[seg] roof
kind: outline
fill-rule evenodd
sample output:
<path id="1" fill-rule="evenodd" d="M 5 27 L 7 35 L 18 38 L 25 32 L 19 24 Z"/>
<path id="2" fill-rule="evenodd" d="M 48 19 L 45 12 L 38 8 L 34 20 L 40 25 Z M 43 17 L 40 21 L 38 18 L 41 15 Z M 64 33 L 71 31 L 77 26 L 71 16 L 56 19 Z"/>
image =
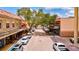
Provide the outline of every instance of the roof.
<path id="1" fill-rule="evenodd" d="M 59 43 L 56 44 L 58 45 L 64 45 L 64 44 L 59 42 Z"/>
<path id="2" fill-rule="evenodd" d="M 0 9 L 0 15 L 10 17 L 11 18 L 22 19 L 21 17 L 11 13 L 4 10 Z"/>
<path id="3" fill-rule="evenodd" d="M 57 17 L 55 21 L 60 21 L 61 18 L 59 17 Z"/>
<path id="4" fill-rule="evenodd" d="M 68 17 L 66 18 L 60 18 L 63 19 L 72 19 L 76 17 Z"/>

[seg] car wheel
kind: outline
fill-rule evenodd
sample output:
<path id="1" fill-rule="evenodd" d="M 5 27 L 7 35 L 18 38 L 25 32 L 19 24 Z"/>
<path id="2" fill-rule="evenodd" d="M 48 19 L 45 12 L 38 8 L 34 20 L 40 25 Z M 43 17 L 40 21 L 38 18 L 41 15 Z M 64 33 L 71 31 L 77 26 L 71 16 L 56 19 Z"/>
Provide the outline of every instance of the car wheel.
<path id="1" fill-rule="evenodd" d="M 56 51 L 55 47 L 54 49 L 53 47 L 54 51 Z"/>
<path id="2" fill-rule="evenodd" d="M 24 48 L 22 46 L 22 52 Z"/>
<path id="3" fill-rule="evenodd" d="M 53 45 L 54 52 L 55 51 L 57 50 L 55 49 Z"/>

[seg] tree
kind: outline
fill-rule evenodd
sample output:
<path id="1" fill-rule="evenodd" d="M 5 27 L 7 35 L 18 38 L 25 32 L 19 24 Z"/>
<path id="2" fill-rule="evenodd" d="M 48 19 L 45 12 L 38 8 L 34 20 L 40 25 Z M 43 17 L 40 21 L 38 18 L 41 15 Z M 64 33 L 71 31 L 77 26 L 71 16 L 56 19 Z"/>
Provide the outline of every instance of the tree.
<path id="1" fill-rule="evenodd" d="M 43 9 L 41 8 L 38 9 L 38 11 L 34 10 L 29 9 L 31 8 L 27 8 L 23 7 L 25 8 L 21 8 L 17 10 L 17 14 L 20 16 L 24 17 L 25 19 L 28 23 L 30 27 L 30 30 L 32 26 L 36 26 L 37 27 L 39 25 L 46 25 L 47 26 L 51 24 L 49 23 L 54 23 L 57 16 L 58 15 L 53 15 L 51 16 L 48 12 L 47 14 L 43 12 Z"/>
<path id="2" fill-rule="evenodd" d="M 27 22 L 28 22 L 29 26 L 31 26 L 32 20 L 32 16 L 33 14 L 31 10 L 29 9 L 31 8 L 21 8 L 17 10 L 17 14 L 20 16 L 24 17 Z"/>

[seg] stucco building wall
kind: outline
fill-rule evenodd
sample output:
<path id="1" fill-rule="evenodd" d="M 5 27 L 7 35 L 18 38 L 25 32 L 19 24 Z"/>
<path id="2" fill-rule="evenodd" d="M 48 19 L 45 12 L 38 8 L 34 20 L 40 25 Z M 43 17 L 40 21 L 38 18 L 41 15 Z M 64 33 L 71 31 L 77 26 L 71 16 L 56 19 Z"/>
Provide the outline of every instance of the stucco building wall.
<path id="1" fill-rule="evenodd" d="M 64 18 L 62 19 L 61 17 L 60 24 L 60 36 L 74 36 L 74 17 L 70 18 Z M 79 32 L 79 23 L 78 25 L 78 30 Z M 79 22 L 79 21 L 78 20 L 78 22 Z M 79 34 L 79 33 L 78 33 L 78 34 Z"/>

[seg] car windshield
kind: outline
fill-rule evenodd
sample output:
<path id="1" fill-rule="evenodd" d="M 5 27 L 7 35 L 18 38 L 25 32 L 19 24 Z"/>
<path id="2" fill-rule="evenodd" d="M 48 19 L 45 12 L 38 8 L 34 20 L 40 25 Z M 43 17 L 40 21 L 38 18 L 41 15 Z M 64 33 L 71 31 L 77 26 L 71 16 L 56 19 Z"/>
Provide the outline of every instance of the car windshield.
<path id="1" fill-rule="evenodd" d="M 17 44 L 13 47 L 18 47 L 20 45 L 18 44 Z"/>
<path id="2" fill-rule="evenodd" d="M 24 37 L 22 40 L 26 40 Z"/>
<path id="3" fill-rule="evenodd" d="M 65 47 L 65 45 L 58 45 L 58 47 Z"/>
<path id="4" fill-rule="evenodd" d="M 11 51 L 16 51 L 16 48 L 12 48 Z"/>
<path id="5" fill-rule="evenodd" d="M 69 49 L 65 48 L 58 48 L 62 51 L 69 51 Z"/>

